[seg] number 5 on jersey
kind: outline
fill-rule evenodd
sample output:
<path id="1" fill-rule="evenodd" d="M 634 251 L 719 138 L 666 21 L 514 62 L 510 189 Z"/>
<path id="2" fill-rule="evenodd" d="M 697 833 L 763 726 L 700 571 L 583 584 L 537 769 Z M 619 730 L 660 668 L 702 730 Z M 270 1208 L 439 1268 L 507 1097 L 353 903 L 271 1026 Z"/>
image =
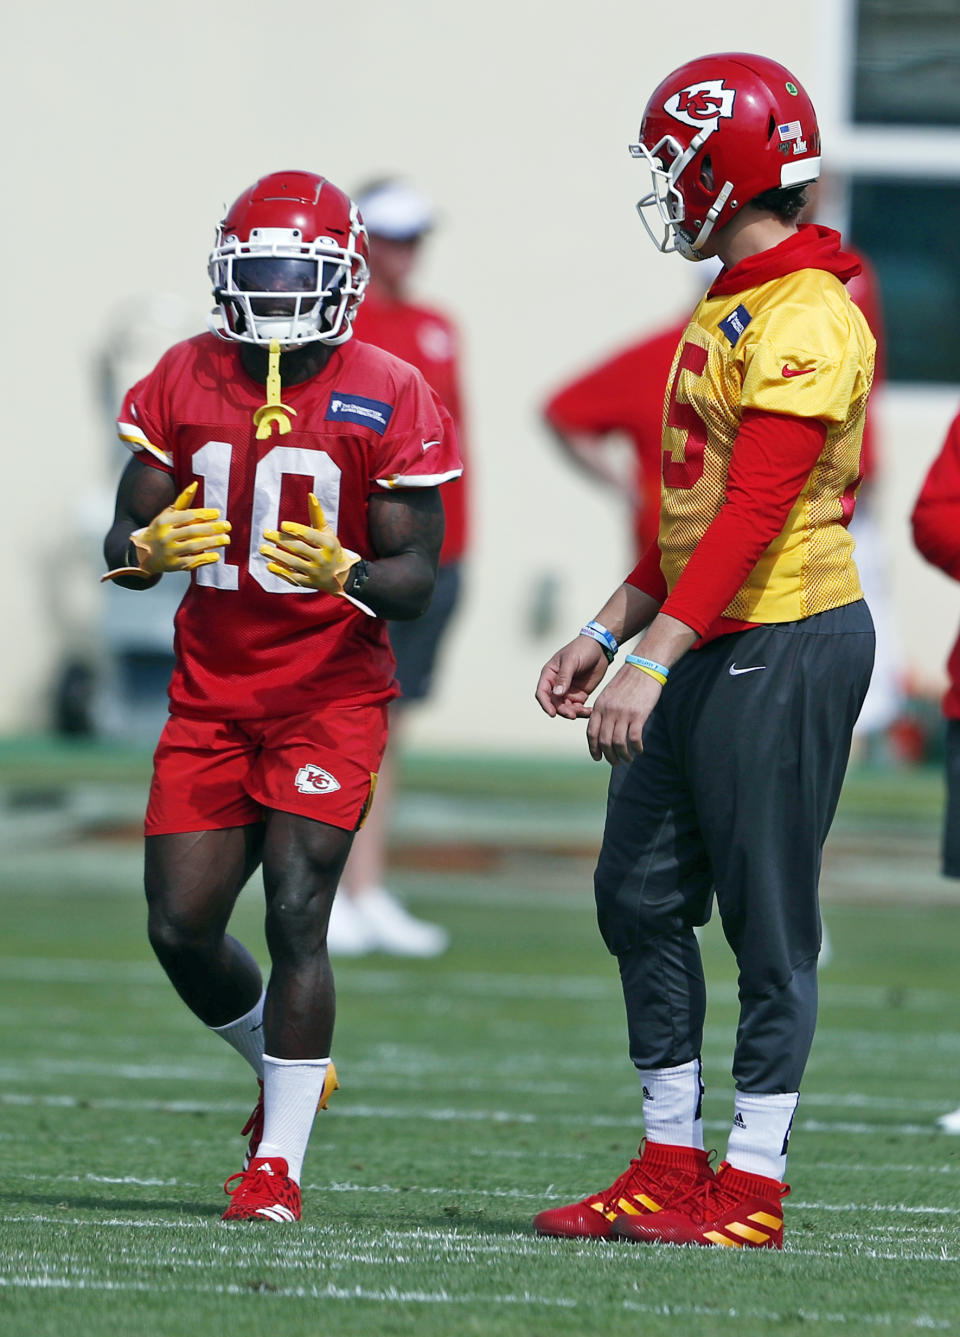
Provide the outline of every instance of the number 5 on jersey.
<path id="1" fill-rule="evenodd" d="M 680 401 L 677 397 L 681 371 L 687 371 L 698 377 L 703 373 L 707 360 L 707 350 L 687 341 L 683 346 L 671 386 L 667 419 L 667 426 L 686 431 L 682 460 L 674 460 L 672 450 L 665 450 L 663 456 L 663 481 L 665 486 L 680 489 L 690 489 L 701 479 L 704 469 L 704 455 L 707 438 L 706 425 L 692 404 Z"/>

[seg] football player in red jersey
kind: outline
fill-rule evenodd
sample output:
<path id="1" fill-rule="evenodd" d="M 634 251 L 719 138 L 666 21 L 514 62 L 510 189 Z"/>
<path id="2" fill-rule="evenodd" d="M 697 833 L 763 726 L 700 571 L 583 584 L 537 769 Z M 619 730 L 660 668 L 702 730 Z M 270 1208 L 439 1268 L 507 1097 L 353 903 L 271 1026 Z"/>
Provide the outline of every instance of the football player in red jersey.
<path id="1" fill-rule="evenodd" d="M 467 486 L 463 475 L 444 488 L 445 531 L 433 597 L 426 613 L 418 619 L 389 623 L 388 632 L 397 663 L 396 674 L 401 693 L 391 708 L 390 746 L 381 764 L 377 803 L 351 851 L 332 912 L 328 937 L 331 954 L 358 955 L 377 950 L 396 955 L 432 957 L 445 951 L 450 937 L 443 927 L 415 918 L 386 886 L 387 833 L 395 789 L 397 747 L 407 707 L 425 701 L 432 693 L 439 654 L 460 598 L 463 562 L 468 542 Z M 451 414 L 456 428 L 461 459 L 466 460 L 457 326 L 447 314 L 411 298 L 411 286 L 426 238 L 435 224 L 435 211 L 429 200 L 412 184 L 397 178 L 386 178 L 363 186 L 355 193 L 370 239 L 370 284 L 355 326 L 358 338 L 383 348 L 418 368 Z"/>
<path id="2" fill-rule="evenodd" d="M 461 473 L 451 417 L 415 368 L 352 337 L 352 322 L 368 281 L 366 234 L 357 205 L 324 177 L 291 170 L 267 175 L 241 194 L 220 224 L 209 265 L 216 304 L 210 331 L 175 345 L 123 401 L 118 432 L 134 453 L 120 481 L 114 523 L 104 543 L 110 578 L 141 589 L 177 569 L 193 573 L 176 617 L 176 662 L 170 686 L 170 717 L 158 744 L 146 818 L 146 882 L 150 942 L 176 989 L 193 1012 L 245 1056 L 261 1080 L 261 1097 L 245 1130 L 251 1134 L 246 1169 L 230 1181 L 226 1219 L 287 1221 L 299 1218 L 301 1167 L 316 1110 L 336 1084 L 330 1054 L 336 997 L 324 938 L 331 902 L 355 832 L 370 805 L 386 737 L 388 704 L 397 691 L 385 620 L 419 617 L 431 598 L 444 526 L 439 485 Z M 271 974 L 265 990 L 256 961 L 226 930 L 239 890 L 262 865 Z"/>
<path id="3" fill-rule="evenodd" d="M 656 247 L 694 260 L 715 255 L 725 264 L 686 326 L 665 400 L 659 537 L 590 623 L 543 667 L 536 696 L 547 715 L 587 720 L 589 750 L 613 765 L 604 838 L 594 882 L 600 930 L 621 971 L 632 1061 L 640 1073 L 646 1138 L 641 1154 L 609 1188 L 535 1218 L 540 1233 L 739 1247 L 782 1247 L 787 1146 L 816 1020 L 820 859 L 841 788 L 853 727 L 871 676 L 874 636 L 846 532 L 859 484 L 863 420 L 873 372 L 874 339 L 843 285 L 859 270 L 834 231 L 796 222 L 804 204 L 803 187 L 820 174 L 820 137 L 814 110 L 800 83 L 780 64 L 751 54 L 725 53 L 690 61 L 660 83 L 647 105 L 634 153 L 652 173 L 652 189 L 637 205 Z M 735 1108 L 724 1162 L 715 1173 L 703 1144 L 701 1054 L 706 992 L 695 927 L 706 921 L 713 895 L 739 970 L 740 1019 L 734 1052 Z M 643 638 L 594 703 L 586 705 L 624 639 Z"/>
<path id="4" fill-rule="evenodd" d="M 913 538 L 918 551 L 931 563 L 956 580 L 960 580 L 960 417 L 959 413 L 951 423 L 940 451 L 930 466 L 912 513 Z M 949 685 L 943 701 L 943 712 L 947 722 L 945 770 L 947 785 L 947 796 L 942 843 L 942 871 L 945 877 L 960 878 L 960 639 L 959 635 L 950 653 L 947 667 Z M 937 1122 L 944 1131 L 960 1134 L 960 1112 L 959 1108 L 940 1117 Z"/>
<path id="5" fill-rule="evenodd" d="M 663 329 L 620 350 L 552 394 L 543 409 L 543 417 L 562 449 L 583 468 L 622 494 L 624 482 L 607 466 L 600 447 L 611 433 L 624 433 L 633 448 L 633 477 L 626 494 L 632 508 L 632 529 L 638 558 L 657 536 L 659 524 L 661 442 L 664 390 L 673 365 L 674 354 L 686 327 L 686 321 Z"/>

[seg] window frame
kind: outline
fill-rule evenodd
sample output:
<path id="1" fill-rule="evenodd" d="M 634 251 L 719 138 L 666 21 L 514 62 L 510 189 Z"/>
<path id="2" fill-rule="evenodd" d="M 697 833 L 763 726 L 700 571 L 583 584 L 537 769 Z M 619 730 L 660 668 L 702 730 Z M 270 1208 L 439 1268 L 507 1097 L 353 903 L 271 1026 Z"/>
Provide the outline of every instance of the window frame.
<path id="1" fill-rule="evenodd" d="M 960 188 L 960 126 L 867 124 L 853 120 L 859 0 L 837 0 L 820 5 L 821 83 L 814 96 L 824 148 L 825 178 L 818 216 L 847 236 L 851 219 L 851 194 L 854 183 L 860 178 L 910 182 L 947 182 Z M 919 382 L 894 378 L 893 385 L 934 390 L 959 384 L 958 380 Z M 917 240 L 919 245 L 922 234 L 918 224 Z"/>

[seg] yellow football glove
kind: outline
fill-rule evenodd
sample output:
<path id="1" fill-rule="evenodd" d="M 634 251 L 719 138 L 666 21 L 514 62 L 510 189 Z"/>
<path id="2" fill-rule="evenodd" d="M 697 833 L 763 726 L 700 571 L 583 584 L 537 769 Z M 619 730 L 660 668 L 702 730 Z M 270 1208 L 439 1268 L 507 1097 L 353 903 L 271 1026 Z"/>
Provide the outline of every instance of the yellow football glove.
<path id="1" fill-rule="evenodd" d="M 312 492 L 309 497 L 310 525 L 288 521 L 282 522 L 281 531 L 264 531 L 265 544 L 261 545 L 260 553 L 269 558 L 268 570 L 295 586 L 341 595 L 348 571 L 360 560 L 359 554 L 344 548 L 325 518 L 322 507 Z"/>
<path id="2" fill-rule="evenodd" d="M 138 560 L 138 566 L 124 566 L 110 571 L 101 577 L 101 582 L 119 577 L 133 576 L 149 579 L 165 572 L 190 570 L 219 560 L 219 553 L 209 550 L 229 544 L 230 522 L 219 520 L 220 510 L 213 508 L 189 508 L 199 483 L 195 482 L 187 487 L 170 506 L 161 511 L 148 526 L 132 533 L 130 538 Z"/>

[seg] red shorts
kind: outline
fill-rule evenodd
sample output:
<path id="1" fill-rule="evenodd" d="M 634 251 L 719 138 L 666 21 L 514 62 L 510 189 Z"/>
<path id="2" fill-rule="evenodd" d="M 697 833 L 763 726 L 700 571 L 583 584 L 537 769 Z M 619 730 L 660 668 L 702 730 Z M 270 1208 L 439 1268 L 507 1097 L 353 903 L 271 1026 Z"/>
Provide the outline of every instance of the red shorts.
<path id="1" fill-rule="evenodd" d="M 346 830 L 356 830 L 368 807 L 387 740 L 387 708 L 386 704 L 354 706 L 332 704 L 316 714 L 251 721 L 209 721 L 171 715 L 158 742 L 145 822 L 147 836 L 227 828 L 261 821 L 266 809 L 291 812 Z"/>

